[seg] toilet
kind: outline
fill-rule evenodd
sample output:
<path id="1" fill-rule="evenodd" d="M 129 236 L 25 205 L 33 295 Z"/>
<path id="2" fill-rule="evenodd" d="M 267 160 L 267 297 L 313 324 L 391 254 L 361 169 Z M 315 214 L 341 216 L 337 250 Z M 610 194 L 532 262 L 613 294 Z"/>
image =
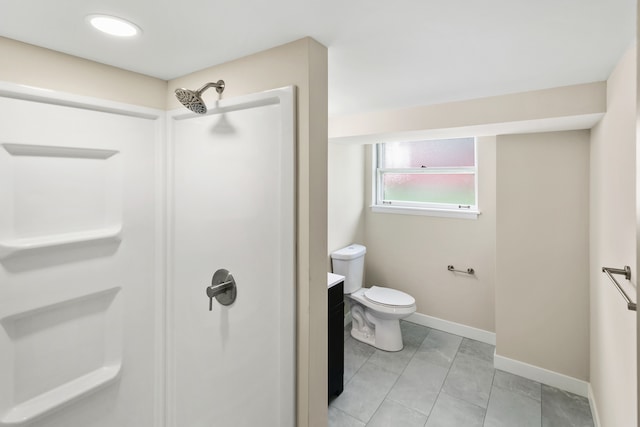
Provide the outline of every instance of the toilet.
<path id="1" fill-rule="evenodd" d="M 370 288 L 363 288 L 364 256 L 366 252 L 366 247 L 358 244 L 354 244 L 331 253 L 333 273 L 345 276 L 344 287 L 344 294 L 348 296 L 351 303 L 352 328 L 351 335 L 356 339 L 386 351 L 400 351 L 403 347 L 403 342 L 399 321 L 416 311 L 415 299 L 406 293 L 386 287 L 374 286 Z"/>

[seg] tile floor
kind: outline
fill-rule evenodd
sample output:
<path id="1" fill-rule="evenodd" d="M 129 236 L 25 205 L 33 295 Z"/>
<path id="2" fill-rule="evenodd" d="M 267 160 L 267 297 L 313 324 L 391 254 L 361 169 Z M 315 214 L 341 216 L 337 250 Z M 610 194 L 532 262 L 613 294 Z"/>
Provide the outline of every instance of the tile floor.
<path id="1" fill-rule="evenodd" d="M 493 368 L 494 346 L 403 321 L 401 325 L 405 345 L 403 351 L 392 353 L 381 351 L 352 338 L 349 333 L 350 325 L 345 328 L 345 345 L 344 390 L 341 395 L 331 400 L 329 406 L 329 427 L 521 427 L 577 427 L 594 426 L 588 399 L 514 375 Z"/>

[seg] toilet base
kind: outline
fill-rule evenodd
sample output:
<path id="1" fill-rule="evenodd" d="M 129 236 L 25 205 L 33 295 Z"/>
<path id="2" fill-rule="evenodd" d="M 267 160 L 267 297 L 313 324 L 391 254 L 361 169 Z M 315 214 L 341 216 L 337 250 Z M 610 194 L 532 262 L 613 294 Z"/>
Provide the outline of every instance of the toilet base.
<path id="1" fill-rule="evenodd" d="M 403 350 L 403 343 L 400 335 L 400 342 L 394 342 L 398 340 L 391 340 L 393 342 L 389 342 L 390 340 L 376 340 L 376 336 L 371 334 L 367 334 L 362 331 L 357 330 L 352 328 L 351 332 L 351 336 L 355 339 L 370 345 L 384 351 L 391 352 L 397 352 Z M 398 329 L 399 327 L 399 321 L 398 323 Z"/>
<path id="2" fill-rule="evenodd" d="M 403 347 L 402 333 L 400 328 L 399 319 L 385 319 L 372 316 L 370 312 L 361 305 L 356 303 L 352 305 L 352 323 L 351 336 L 357 340 L 368 344 L 384 351 L 393 352 L 401 351 Z"/>

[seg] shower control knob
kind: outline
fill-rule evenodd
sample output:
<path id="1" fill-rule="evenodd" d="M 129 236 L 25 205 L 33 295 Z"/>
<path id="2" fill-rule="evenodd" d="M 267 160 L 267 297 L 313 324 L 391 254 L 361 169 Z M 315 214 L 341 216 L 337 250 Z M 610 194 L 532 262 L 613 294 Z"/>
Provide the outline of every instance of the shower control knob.
<path id="1" fill-rule="evenodd" d="M 237 295 L 236 282 L 232 275 L 225 269 L 218 269 L 212 277 L 211 285 L 206 288 L 206 293 L 209 298 L 209 310 L 212 311 L 212 302 L 214 297 L 221 305 L 229 306 L 235 301 Z"/>

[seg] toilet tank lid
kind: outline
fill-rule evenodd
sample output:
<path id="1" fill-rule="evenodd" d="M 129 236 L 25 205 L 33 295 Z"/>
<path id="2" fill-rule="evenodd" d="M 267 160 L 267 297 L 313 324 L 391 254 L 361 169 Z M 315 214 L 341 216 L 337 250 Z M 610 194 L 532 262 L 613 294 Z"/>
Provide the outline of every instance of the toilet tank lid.
<path id="1" fill-rule="evenodd" d="M 362 245 L 357 244 L 353 244 L 346 247 L 338 250 L 331 253 L 332 259 L 345 260 L 349 260 L 361 257 L 366 253 L 366 247 Z"/>

